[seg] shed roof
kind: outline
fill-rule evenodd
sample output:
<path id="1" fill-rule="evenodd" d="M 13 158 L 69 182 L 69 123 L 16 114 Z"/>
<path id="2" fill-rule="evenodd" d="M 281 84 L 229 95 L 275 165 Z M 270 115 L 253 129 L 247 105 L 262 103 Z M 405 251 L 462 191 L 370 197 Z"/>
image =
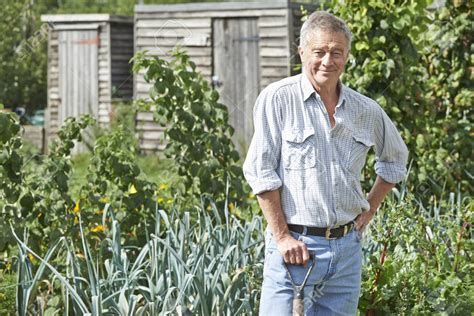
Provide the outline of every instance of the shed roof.
<path id="1" fill-rule="evenodd" d="M 41 15 L 41 22 L 56 23 L 67 23 L 88 22 L 116 22 L 129 23 L 133 23 L 133 17 L 113 15 L 109 14 L 56 14 L 52 15 Z"/>
<path id="2" fill-rule="evenodd" d="M 303 4 L 294 3 L 289 3 L 289 1 L 275 1 L 271 2 L 217 2 L 176 4 L 154 5 L 135 5 L 135 13 L 150 13 L 169 12 L 192 11 L 221 11 L 257 9 L 273 9 L 294 8 L 298 8 Z M 302 5 L 308 6 L 306 3 Z"/>

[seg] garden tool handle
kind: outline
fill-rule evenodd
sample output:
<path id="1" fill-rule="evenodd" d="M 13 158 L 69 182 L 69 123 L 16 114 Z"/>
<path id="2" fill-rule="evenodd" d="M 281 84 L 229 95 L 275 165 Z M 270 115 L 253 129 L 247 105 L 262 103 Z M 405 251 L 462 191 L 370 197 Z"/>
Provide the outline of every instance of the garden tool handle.
<path id="1" fill-rule="evenodd" d="M 310 251 L 310 259 L 312 263 L 304 279 L 302 284 L 299 285 L 295 284 L 286 264 L 285 262 L 284 265 L 290 280 L 293 286 L 294 290 L 293 306 L 292 313 L 293 316 L 304 316 L 304 288 L 306 284 L 307 280 L 313 269 L 315 265 L 315 255 Z"/>
<path id="2" fill-rule="evenodd" d="M 297 286 L 295 287 L 293 303 L 292 316 L 303 316 L 304 314 L 304 287 L 302 286 Z"/>

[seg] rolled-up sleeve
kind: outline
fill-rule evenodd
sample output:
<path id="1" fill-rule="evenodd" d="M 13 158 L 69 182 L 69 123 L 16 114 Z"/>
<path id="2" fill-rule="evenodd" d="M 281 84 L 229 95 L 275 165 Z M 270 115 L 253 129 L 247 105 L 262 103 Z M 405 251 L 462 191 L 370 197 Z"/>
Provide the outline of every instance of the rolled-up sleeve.
<path id="1" fill-rule="evenodd" d="M 281 152 L 281 115 L 280 108 L 281 104 L 280 100 L 274 91 L 268 87 L 260 93 L 255 104 L 253 113 L 254 129 L 254 133 L 243 167 L 244 176 L 252 189 L 253 194 L 257 194 L 278 189 L 283 184 L 277 172 L 280 160 Z"/>
<path id="2" fill-rule="evenodd" d="M 408 149 L 395 126 L 383 109 L 379 107 L 380 113 L 379 120 L 376 121 L 375 130 L 375 147 L 376 159 L 375 168 L 376 174 L 383 178 L 386 182 L 393 183 L 397 183 L 404 179 L 407 172 L 406 166 L 408 159 Z"/>

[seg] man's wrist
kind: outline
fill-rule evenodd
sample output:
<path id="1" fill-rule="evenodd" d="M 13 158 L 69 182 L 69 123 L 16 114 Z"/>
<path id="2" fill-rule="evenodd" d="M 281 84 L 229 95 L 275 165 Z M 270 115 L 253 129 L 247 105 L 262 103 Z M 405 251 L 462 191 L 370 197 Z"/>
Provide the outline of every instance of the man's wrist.
<path id="1" fill-rule="evenodd" d="M 275 241 L 277 242 L 286 238 L 291 237 L 290 231 L 288 230 L 284 231 L 283 231 L 276 234 L 274 234 Z"/>
<path id="2" fill-rule="evenodd" d="M 375 215 L 378 209 L 378 206 L 377 208 L 373 208 L 371 207 L 368 212 L 374 215 Z"/>

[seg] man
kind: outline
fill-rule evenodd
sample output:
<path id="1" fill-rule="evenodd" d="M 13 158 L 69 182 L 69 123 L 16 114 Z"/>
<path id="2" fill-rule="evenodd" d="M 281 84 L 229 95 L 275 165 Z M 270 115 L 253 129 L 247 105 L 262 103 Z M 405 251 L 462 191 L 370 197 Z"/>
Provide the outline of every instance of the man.
<path id="1" fill-rule="evenodd" d="M 362 259 L 361 236 L 387 193 L 405 176 L 408 151 L 393 123 L 376 102 L 343 85 L 339 80 L 348 59 L 351 42 L 351 34 L 345 22 L 330 14 L 322 11 L 311 14 L 301 28 L 299 52 L 303 67 L 303 73 L 271 84 L 260 93 L 254 108 L 254 133 L 244 165 L 244 174 L 258 200 L 267 221 L 265 262 L 260 309 L 260 315 L 292 315 L 293 287 L 284 265 L 286 264 L 295 283 L 302 283 L 311 263 L 316 264 L 304 289 L 305 313 L 309 315 L 355 315 L 360 292 Z M 377 159 L 375 165 L 377 179 L 366 199 L 363 194 L 359 179 L 368 151 L 373 146 Z"/>

